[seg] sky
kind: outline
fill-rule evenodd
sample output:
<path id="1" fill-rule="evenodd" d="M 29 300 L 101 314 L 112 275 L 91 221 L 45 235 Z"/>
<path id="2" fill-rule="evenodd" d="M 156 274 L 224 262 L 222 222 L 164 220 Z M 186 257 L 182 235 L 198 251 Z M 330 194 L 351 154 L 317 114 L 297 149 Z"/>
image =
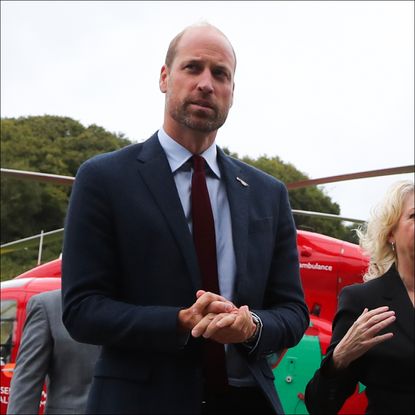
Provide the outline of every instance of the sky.
<path id="1" fill-rule="evenodd" d="M 414 1 L 408 1 L 139 1 L 5 1 L 1 0 L 1 118 L 49 114 L 70 117 L 87 126 L 95 124 L 115 133 L 122 133 L 133 142 L 142 142 L 163 125 L 164 96 L 159 90 L 158 79 L 170 39 L 187 26 L 204 20 L 220 28 L 231 41 L 237 56 L 234 103 L 226 123 L 218 132 L 216 143 L 240 155 L 278 157 L 312 178 L 414 164 Z M 372 207 L 382 198 L 390 184 L 398 180 L 413 179 L 413 173 L 328 184 L 320 187 L 340 208 L 343 216 L 367 220 Z"/>

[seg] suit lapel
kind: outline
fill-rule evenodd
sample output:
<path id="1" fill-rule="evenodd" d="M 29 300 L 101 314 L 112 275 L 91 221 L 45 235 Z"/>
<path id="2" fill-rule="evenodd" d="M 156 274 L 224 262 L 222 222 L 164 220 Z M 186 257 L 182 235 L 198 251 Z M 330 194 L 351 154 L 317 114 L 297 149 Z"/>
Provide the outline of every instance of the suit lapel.
<path id="1" fill-rule="evenodd" d="M 160 144 L 156 133 L 142 145 L 142 149 L 137 158 L 139 162 L 139 173 L 149 189 L 167 222 L 175 239 L 181 250 L 190 273 L 195 291 L 201 287 L 201 279 L 198 268 L 196 255 L 191 234 L 189 230 L 171 170 L 166 156 Z"/>
<path id="2" fill-rule="evenodd" d="M 391 310 L 395 311 L 396 319 L 395 324 L 397 324 L 406 335 L 414 342 L 414 308 L 409 298 L 405 287 L 394 265 L 390 270 L 383 276 L 385 283 L 383 287 L 384 289 L 382 294 L 384 298 Z"/>
<path id="3" fill-rule="evenodd" d="M 249 195 L 250 193 L 249 184 L 241 168 L 236 164 L 218 148 L 218 160 L 220 168 L 224 178 L 231 214 L 233 240 L 236 263 L 236 278 L 234 300 L 236 301 L 238 297 L 238 293 L 243 290 L 244 282 L 246 275 L 248 244 L 249 205 Z"/>

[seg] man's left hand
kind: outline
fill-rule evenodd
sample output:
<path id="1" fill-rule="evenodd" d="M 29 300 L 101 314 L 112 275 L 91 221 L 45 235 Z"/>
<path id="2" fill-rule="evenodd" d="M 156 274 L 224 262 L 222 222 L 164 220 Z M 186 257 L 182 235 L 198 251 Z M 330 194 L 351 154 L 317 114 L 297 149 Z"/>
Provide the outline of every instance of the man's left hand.
<path id="1" fill-rule="evenodd" d="M 223 344 L 240 343 L 244 342 L 254 334 L 256 327 L 249 310 L 248 306 L 242 306 L 228 313 L 215 314 L 211 313 L 207 314 L 192 330 L 192 337 L 201 337 L 208 338 Z"/>

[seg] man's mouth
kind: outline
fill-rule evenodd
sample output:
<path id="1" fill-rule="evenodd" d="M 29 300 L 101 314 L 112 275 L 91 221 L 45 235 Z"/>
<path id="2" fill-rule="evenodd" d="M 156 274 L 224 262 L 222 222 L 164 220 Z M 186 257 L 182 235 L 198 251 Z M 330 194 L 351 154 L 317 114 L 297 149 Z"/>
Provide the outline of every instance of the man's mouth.
<path id="1" fill-rule="evenodd" d="M 199 107 L 206 108 L 213 110 L 215 110 L 215 107 L 210 102 L 206 101 L 199 100 L 197 101 L 193 101 L 189 103 L 192 105 L 194 105 Z"/>

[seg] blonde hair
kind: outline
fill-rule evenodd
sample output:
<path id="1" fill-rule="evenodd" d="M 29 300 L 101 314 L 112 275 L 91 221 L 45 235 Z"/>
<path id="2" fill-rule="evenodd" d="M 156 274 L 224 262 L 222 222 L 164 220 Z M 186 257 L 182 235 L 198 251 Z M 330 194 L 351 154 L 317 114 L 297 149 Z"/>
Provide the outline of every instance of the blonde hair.
<path id="1" fill-rule="evenodd" d="M 356 230 L 361 248 L 370 256 L 369 268 L 363 278 L 366 281 L 376 278 L 384 274 L 397 259 L 395 249 L 389 242 L 390 234 L 398 223 L 402 213 L 405 200 L 408 195 L 414 192 L 414 181 L 406 180 L 396 182 L 391 186 L 383 199 L 371 212 L 371 216 L 368 222 L 360 228 Z"/>

